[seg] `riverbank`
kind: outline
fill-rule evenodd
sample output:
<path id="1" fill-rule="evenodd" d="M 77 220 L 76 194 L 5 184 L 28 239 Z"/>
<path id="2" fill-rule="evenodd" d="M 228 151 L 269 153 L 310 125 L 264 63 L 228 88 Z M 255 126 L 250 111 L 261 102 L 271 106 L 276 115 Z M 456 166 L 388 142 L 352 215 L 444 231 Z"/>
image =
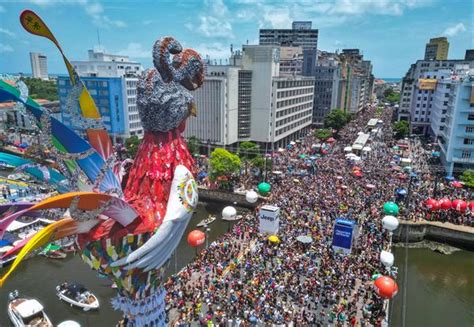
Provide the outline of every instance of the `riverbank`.
<path id="1" fill-rule="evenodd" d="M 394 242 L 404 242 L 413 243 L 420 242 L 424 240 L 434 241 L 440 243 L 447 244 L 459 248 L 465 249 L 470 251 L 474 251 L 474 228 L 469 226 L 457 225 L 445 222 L 422 221 L 414 222 L 400 220 L 400 225 L 394 233 L 393 238 Z"/>

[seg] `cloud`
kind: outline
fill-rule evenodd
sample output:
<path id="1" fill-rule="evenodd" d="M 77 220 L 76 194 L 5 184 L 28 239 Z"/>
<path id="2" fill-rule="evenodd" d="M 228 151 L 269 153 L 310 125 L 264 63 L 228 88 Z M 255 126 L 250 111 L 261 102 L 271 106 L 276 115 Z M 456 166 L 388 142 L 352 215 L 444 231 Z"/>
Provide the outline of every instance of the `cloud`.
<path id="1" fill-rule="evenodd" d="M 149 49 L 145 49 L 142 45 L 141 43 L 131 42 L 130 42 L 125 49 L 118 51 L 117 54 L 122 55 L 128 56 L 132 58 L 150 58 L 151 56 L 152 50 L 151 46 Z"/>
<path id="2" fill-rule="evenodd" d="M 463 23 L 459 23 L 457 24 L 449 27 L 444 30 L 442 34 L 443 36 L 452 37 L 456 36 L 458 34 L 466 31 L 466 29 Z"/>
<path id="3" fill-rule="evenodd" d="M 141 23 L 146 26 L 146 25 L 150 25 L 154 23 L 156 21 L 152 20 L 145 20 Z"/>
<path id="4" fill-rule="evenodd" d="M 198 15 L 198 23 L 194 24 L 190 22 L 186 23 L 185 27 L 192 31 L 197 31 L 201 35 L 208 38 L 216 37 L 217 38 L 234 38 L 233 32 L 233 28 L 231 23 L 233 15 L 230 14 L 227 7 L 222 0 L 206 0 L 204 11 Z"/>
<path id="5" fill-rule="evenodd" d="M 0 6 L 0 13 L 6 12 L 5 8 L 1 5 Z"/>
<path id="6" fill-rule="evenodd" d="M 13 52 L 14 50 L 10 45 L 6 44 L 0 43 L 0 53 Z"/>
<path id="7" fill-rule="evenodd" d="M 211 60 L 228 59 L 230 56 L 230 47 L 219 42 L 214 42 L 212 43 L 202 43 L 198 45 L 193 47 L 201 56 L 204 60 L 208 55 Z"/>
<path id="8" fill-rule="evenodd" d="M 11 37 L 15 36 L 15 33 L 14 33 L 7 29 L 1 28 L 0 29 L 0 33 L 2 33 L 7 35 Z"/>
<path id="9" fill-rule="evenodd" d="M 78 0 L 74 1 L 68 0 L 29 0 L 30 3 L 43 7 L 45 7 L 63 4 L 66 5 L 78 5 L 82 7 L 87 15 L 92 18 L 94 25 L 105 28 L 114 27 L 122 28 L 127 26 L 126 23 L 120 20 L 115 20 L 110 18 L 104 14 L 104 9 L 101 3 L 95 0 Z"/>

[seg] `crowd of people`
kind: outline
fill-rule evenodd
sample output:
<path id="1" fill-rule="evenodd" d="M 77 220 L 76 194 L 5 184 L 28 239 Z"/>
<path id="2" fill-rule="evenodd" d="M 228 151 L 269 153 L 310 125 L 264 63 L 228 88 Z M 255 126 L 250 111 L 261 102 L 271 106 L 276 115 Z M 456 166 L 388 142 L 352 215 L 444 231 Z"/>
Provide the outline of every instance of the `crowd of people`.
<path id="1" fill-rule="evenodd" d="M 362 161 L 356 163 L 346 158 L 343 148 L 353 143 L 358 131 L 365 131 L 367 121 L 375 115 L 375 107 L 361 113 L 338 133 L 337 139 L 326 156 L 316 158 L 310 166 L 301 154 L 314 155 L 313 145 L 319 141 L 311 134 L 273 157 L 273 169 L 284 173 L 268 177 L 272 187 L 271 194 L 263 203 L 279 206 L 280 210 L 279 244 L 270 242 L 267 237 L 258 233 L 257 208 L 254 214 L 248 214 L 208 248 L 203 250 L 194 261 L 167 281 L 168 318 L 176 326 L 251 326 L 255 325 L 296 326 L 381 326 L 386 314 L 383 300 L 374 291 L 372 276 L 377 273 L 392 274 L 380 262 L 379 253 L 389 246 L 389 236 L 381 227 L 382 208 L 385 201 L 398 201 L 403 212 L 406 198 L 395 191 L 412 187 L 414 197 L 409 205 L 422 208 L 411 211 L 410 217 L 428 213 L 421 204 L 432 189 L 423 186 L 432 181 L 427 170 L 414 159 L 412 173 L 419 167 L 418 180 L 410 187 L 411 179 L 394 170 L 392 147 L 396 145 L 391 128 L 391 109 L 385 109 L 379 118 L 383 121 L 382 132 L 372 138 L 371 149 Z M 334 221 L 339 216 L 357 221 L 358 236 L 350 255 L 336 254 L 331 245 Z M 296 239 L 301 235 L 311 236 L 311 244 L 303 244 Z M 362 174 L 354 174 L 355 165 Z"/>

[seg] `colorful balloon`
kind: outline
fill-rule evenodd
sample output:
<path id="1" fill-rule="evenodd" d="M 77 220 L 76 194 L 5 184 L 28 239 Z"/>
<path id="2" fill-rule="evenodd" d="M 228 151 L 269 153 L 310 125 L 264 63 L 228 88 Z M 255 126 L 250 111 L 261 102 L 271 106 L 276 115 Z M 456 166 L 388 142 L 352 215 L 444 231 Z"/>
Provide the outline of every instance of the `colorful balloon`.
<path id="1" fill-rule="evenodd" d="M 383 207 L 384 213 L 388 215 L 394 215 L 394 216 L 398 215 L 399 211 L 399 208 L 397 204 L 389 201 L 390 202 L 386 202 Z"/>
<path id="2" fill-rule="evenodd" d="M 440 205 L 439 201 L 435 200 L 437 199 L 429 198 L 431 199 L 426 200 L 425 204 L 426 208 L 427 208 L 431 211 L 435 211 L 439 209 Z"/>
<path id="3" fill-rule="evenodd" d="M 390 277 L 386 276 L 382 276 L 378 278 L 377 278 L 374 283 L 376 292 L 378 295 L 384 298 L 391 299 L 398 293 L 398 286 L 396 282 Z"/>
<path id="4" fill-rule="evenodd" d="M 258 184 L 258 190 L 261 195 L 265 196 L 269 194 L 271 189 L 271 185 L 265 182 L 260 182 L 262 183 Z"/>
<path id="5" fill-rule="evenodd" d="M 205 241 L 205 237 L 206 239 L 205 233 L 199 230 L 193 230 L 188 234 L 187 241 L 190 246 L 195 247 L 201 246 Z"/>
<path id="6" fill-rule="evenodd" d="M 452 208 L 457 211 L 460 212 L 465 212 L 467 208 L 467 203 L 464 201 L 460 199 L 457 199 L 452 201 Z"/>
<path id="7" fill-rule="evenodd" d="M 443 198 L 438 202 L 439 204 L 439 208 L 443 210 L 449 210 L 452 206 L 452 202 L 447 198 Z"/>

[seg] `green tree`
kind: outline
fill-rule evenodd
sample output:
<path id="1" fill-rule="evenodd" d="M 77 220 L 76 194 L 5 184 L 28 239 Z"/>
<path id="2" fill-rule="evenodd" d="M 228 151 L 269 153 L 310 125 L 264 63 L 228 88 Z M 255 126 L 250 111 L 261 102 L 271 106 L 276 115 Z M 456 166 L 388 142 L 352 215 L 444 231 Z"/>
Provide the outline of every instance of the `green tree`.
<path id="1" fill-rule="evenodd" d="M 186 143 L 189 151 L 192 155 L 199 153 L 199 140 L 196 136 L 193 136 L 189 137 Z"/>
<path id="2" fill-rule="evenodd" d="M 314 136 L 318 139 L 320 139 L 324 141 L 332 136 L 332 133 L 330 129 L 317 129 L 314 134 Z"/>
<path id="3" fill-rule="evenodd" d="M 24 78 L 20 79 L 25 83 L 28 88 L 29 92 L 29 96 L 34 99 L 46 99 L 50 101 L 54 101 L 59 99 L 58 96 L 58 91 L 56 83 L 52 81 L 35 78 L 24 77 Z"/>
<path id="4" fill-rule="evenodd" d="M 241 166 L 241 162 L 240 158 L 236 155 L 231 153 L 225 149 L 221 148 L 217 148 L 211 153 L 210 164 L 210 176 L 211 180 L 215 180 L 218 177 L 223 176 L 230 177 L 231 175 L 239 172 Z"/>
<path id="5" fill-rule="evenodd" d="M 398 103 L 400 100 L 400 93 L 396 92 L 393 92 L 393 93 L 386 97 L 386 101 L 393 104 L 396 103 Z"/>
<path id="6" fill-rule="evenodd" d="M 245 142 L 241 142 L 239 146 L 239 150 L 238 154 L 241 159 L 251 159 L 255 158 L 258 154 L 259 147 L 256 143 L 248 141 L 243 141 Z"/>
<path id="7" fill-rule="evenodd" d="M 406 121 L 402 120 L 395 123 L 393 129 L 395 133 L 396 138 L 402 138 L 409 134 L 409 125 L 408 121 Z"/>
<path id="8" fill-rule="evenodd" d="M 331 128 L 336 130 L 336 133 L 345 126 L 346 123 L 350 121 L 351 117 L 351 116 L 340 109 L 336 109 L 329 112 L 329 113 L 325 118 L 324 124 L 325 123 L 325 128 Z"/>
<path id="9" fill-rule="evenodd" d="M 394 93 L 394 92 L 393 88 L 390 87 L 388 88 L 385 90 L 384 89 L 383 96 L 385 98 L 386 98 L 390 95 Z"/>
<path id="10" fill-rule="evenodd" d="M 474 170 L 468 169 L 469 170 L 465 170 L 460 177 L 460 179 L 464 184 L 467 187 L 473 188 L 474 186 Z"/>
<path id="11" fill-rule="evenodd" d="M 263 172 L 265 169 L 265 164 L 266 166 L 267 171 L 271 171 L 272 169 L 272 160 L 271 158 L 267 158 L 266 161 L 266 165 L 265 162 L 265 157 L 264 157 L 260 155 L 251 160 L 251 165 L 259 169 Z"/>
<path id="12" fill-rule="evenodd" d="M 138 150 L 138 149 L 140 142 L 138 136 L 134 135 L 125 140 L 125 147 L 127 150 L 131 158 L 134 158 Z"/>

